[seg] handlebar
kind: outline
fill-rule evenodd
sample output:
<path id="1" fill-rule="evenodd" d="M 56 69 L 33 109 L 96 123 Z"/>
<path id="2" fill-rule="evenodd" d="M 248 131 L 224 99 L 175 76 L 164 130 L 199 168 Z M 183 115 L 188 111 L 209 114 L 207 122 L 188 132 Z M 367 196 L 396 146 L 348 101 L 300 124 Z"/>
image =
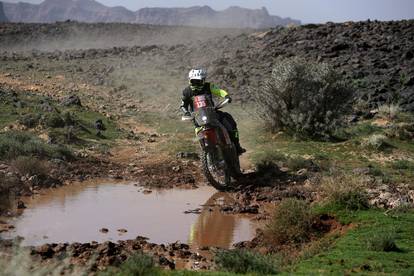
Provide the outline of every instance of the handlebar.
<path id="1" fill-rule="evenodd" d="M 216 105 L 215 108 L 217 110 L 221 109 L 222 108 L 228 104 L 230 100 L 230 99 L 227 98 L 225 99 L 221 102 Z"/>
<path id="2" fill-rule="evenodd" d="M 193 120 L 194 117 L 192 116 L 182 116 L 182 121 L 189 121 Z"/>

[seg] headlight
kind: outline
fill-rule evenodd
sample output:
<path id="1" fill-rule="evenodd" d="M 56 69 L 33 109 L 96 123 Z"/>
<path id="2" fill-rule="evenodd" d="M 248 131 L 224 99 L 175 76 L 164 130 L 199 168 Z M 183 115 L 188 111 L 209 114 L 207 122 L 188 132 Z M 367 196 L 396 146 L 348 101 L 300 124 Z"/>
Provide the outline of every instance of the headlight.
<path id="1" fill-rule="evenodd" d="M 205 116 L 204 115 L 201 119 L 205 122 L 206 122 L 208 118 Z"/>

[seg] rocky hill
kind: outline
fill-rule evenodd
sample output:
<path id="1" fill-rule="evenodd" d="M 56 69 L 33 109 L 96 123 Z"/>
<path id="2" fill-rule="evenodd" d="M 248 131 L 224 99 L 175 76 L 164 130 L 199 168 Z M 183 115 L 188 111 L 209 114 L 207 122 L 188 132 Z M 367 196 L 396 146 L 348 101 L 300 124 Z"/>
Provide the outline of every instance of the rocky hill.
<path id="1" fill-rule="evenodd" d="M 223 11 L 216 11 L 207 6 L 197 6 L 189 8 L 145 8 L 134 12 L 122 7 L 107 7 L 94 0 L 46 0 L 38 5 L 20 2 L 16 4 L 12 3 L 4 3 L 5 16 L 12 22 L 52 22 L 70 20 L 74 20 L 84 22 L 121 22 L 164 25 L 175 25 L 209 27 L 240 28 L 264 28 L 282 25 L 294 24 L 299 25 L 301 21 L 275 16 L 271 16 L 265 8 L 258 10 L 245 9 L 237 7 L 231 7 Z"/>
<path id="2" fill-rule="evenodd" d="M 219 12 L 216 11 L 207 6 L 198 7 L 184 8 L 145 8 L 137 11 L 137 17 L 136 22 L 139 23 L 163 25 L 186 25 L 202 27 L 211 27 L 215 28 L 220 27 L 236 28 L 234 27 L 245 28 L 266 28 L 281 25 L 295 24 L 299 25 L 301 21 L 293 20 L 289 18 L 284 19 L 277 16 L 271 16 L 265 8 L 258 10 L 254 10 L 237 7 L 231 7 L 223 11 Z"/>
<path id="3" fill-rule="evenodd" d="M 7 22 L 8 20 L 4 12 L 3 5 L 2 1 L 1 3 L 0 1 L 0 22 Z"/>

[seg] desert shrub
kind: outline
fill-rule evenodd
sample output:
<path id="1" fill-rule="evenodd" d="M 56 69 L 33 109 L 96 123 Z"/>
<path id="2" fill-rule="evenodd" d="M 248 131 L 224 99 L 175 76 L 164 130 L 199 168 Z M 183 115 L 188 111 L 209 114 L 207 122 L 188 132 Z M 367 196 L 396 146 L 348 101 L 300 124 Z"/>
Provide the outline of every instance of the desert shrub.
<path id="1" fill-rule="evenodd" d="M 36 175 L 40 177 L 46 176 L 48 173 L 48 166 L 46 162 L 37 158 L 28 156 L 20 156 L 12 162 L 12 166 L 19 172 L 19 174 L 24 176 L 26 175 L 31 176 Z"/>
<path id="2" fill-rule="evenodd" d="M 69 112 L 64 112 L 62 118 L 63 116 L 64 125 L 67 126 L 74 126 L 76 122 L 74 115 Z"/>
<path id="3" fill-rule="evenodd" d="M 3 174 L 0 174 L 0 195 L 8 195 L 8 193 L 9 189 L 18 184 L 18 179 L 14 177 L 10 177 Z M 2 201 L 0 198 L 0 202 Z"/>
<path id="4" fill-rule="evenodd" d="M 53 112 L 53 113 L 46 114 L 44 117 L 43 123 L 46 127 L 55 128 L 62 128 L 65 126 L 65 122 L 62 118 L 57 112 Z"/>
<path id="5" fill-rule="evenodd" d="M 383 151 L 392 147 L 390 143 L 389 145 L 388 139 L 385 135 L 379 134 L 375 134 L 370 136 L 364 141 L 363 145 L 369 149 L 372 150 Z"/>
<path id="6" fill-rule="evenodd" d="M 161 270 L 155 266 L 155 263 L 152 257 L 141 253 L 137 253 L 128 258 L 119 268 L 110 268 L 105 272 L 98 274 L 102 276 L 107 275 L 129 276 L 133 275 L 140 276 L 144 276 L 161 275 Z"/>
<path id="7" fill-rule="evenodd" d="M 342 122 L 343 116 L 347 111 L 349 102 L 353 96 L 353 92 L 341 79 L 340 75 L 335 72 L 328 64 L 322 63 L 311 62 L 298 58 L 279 60 L 275 64 L 270 78 L 264 82 L 263 86 L 256 90 L 251 91 L 255 102 L 257 106 L 257 112 L 273 131 L 288 131 L 300 136 L 319 138 L 324 138 L 331 137 L 332 133 Z"/>
<path id="8" fill-rule="evenodd" d="M 265 232 L 266 240 L 275 245 L 294 243 L 300 243 L 308 241 L 310 239 L 312 232 L 312 223 L 314 216 L 308 203 L 301 200 L 289 198 L 282 200 L 276 209 L 271 220 L 266 227 Z"/>
<path id="9" fill-rule="evenodd" d="M 414 123 L 398 123 L 400 124 L 395 124 L 391 125 L 388 129 L 385 130 L 386 136 L 392 138 L 396 138 L 402 140 L 406 140 L 410 141 L 414 139 Z"/>
<path id="10" fill-rule="evenodd" d="M 269 161 L 261 161 L 261 162 L 256 164 L 256 171 L 257 175 L 262 176 L 266 176 L 264 175 L 270 176 L 274 176 L 280 174 L 281 172 L 278 166 L 275 162 Z"/>
<path id="11" fill-rule="evenodd" d="M 383 231 L 381 232 L 376 233 L 367 238 L 367 243 L 368 249 L 373 251 L 388 252 L 396 252 L 400 251 L 395 242 L 397 234 L 394 230 Z"/>
<path id="12" fill-rule="evenodd" d="M 364 180 L 360 177 L 352 174 L 335 174 L 331 176 L 326 176 L 322 177 L 320 184 L 321 191 L 329 203 L 332 203 L 339 207 L 343 208 L 347 210 L 362 210 L 370 208 L 369 204 L 368 197 L 365 191 L 366 184 Z"/>
<path id="13" fill-rule="evenodd" d="M 414 171 L 414 163 L 407 160 L 396 160 L 398 161 L 394 161 L 391 165 L 393 169 L 400 170 L 406 170 L 412 168 Z"/>
<path id="14" fill-rule="evenodd" d="M 385 104 L 378 107 L 378 115 L 381 119 L 382 118 L 389 120 L 394 120 L 398 118 L 402 111 L 401 107 L 397 104 Z"/>
<path id="15" fill-rule="evenodd" d="M 301 157 L 292 157 L 290 158 L 289 158 L 286 164 L 289 169 L 295 171 L 297 171 L 301 169 L 316 170 L 318 169 L 317 166 L 312 160 L 303 158 Z"/>
<path id="16" fill-rule="evenodd" d="M 277 274 L 277 265 L 275 260 L 268 256 L 264 256 L 247 250 L 233 249 L 235 250 L 228 250 L 218 251 L 215 256 L 215 261 L 218 266 L 220 270 L 236 273 L 257 273 L 261 275 L 272 274 Z"/>
<path id="17" fill-rule="evenodd" d="M 37 137 L 29 133 L 21 132 L 8 132 L 4 133 L 0 133 L 0 159 L 14 159 L 20 156 L 35 156 L 41 158 L 56 158 L 65 159 L 73 157 L 72 152 L 67 148 L 63 146 L 57 145 L 51 145 L 47 144 L 43 141 Z"/>
<path id="18" fill-rule="evenodd" d="M 37 114 L 26 114 L 19 119 L 19 123 L 29 128 L 33 128 L 37 126 L 38 125 L 40 120 L 40 116 Z"/>

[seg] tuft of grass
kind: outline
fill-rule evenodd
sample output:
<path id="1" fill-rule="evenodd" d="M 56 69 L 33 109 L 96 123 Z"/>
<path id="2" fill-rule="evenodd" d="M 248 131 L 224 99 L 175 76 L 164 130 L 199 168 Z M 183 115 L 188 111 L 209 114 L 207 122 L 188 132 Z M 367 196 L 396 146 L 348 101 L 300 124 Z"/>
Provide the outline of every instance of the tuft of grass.
<path id="1" fill-rule="evenodd" d="M 278 271 L 276 261 L 269 256 L 265 256 L 247 250 L 235 249 L 234 250 L 220 251 L 216 253 L 215 257 L 215 261 L 219 269 L 225 271 L 243 274 L 250 273 L 256 273 L 262 275 L 277 274 Z"/>
<path id="2" fill-rule="evenodd" d="M 36 127 L 39 123 L 40 119 L 40 116 L 36 114 L 26 114 L 19 119 L 19 123 L 27 127 L 28 128 L 32 128 Z"/>
<path id="3" fill-rule="evenodd" d="M 397 252 L 401 251 L 396 244 L 396 239 L 397 235 L 395 231 L 396 230 L 390 230 L 388 231 L 375 233 L 369 237 L 367 239 L 367 246 L 369 250 L 383 252 Z"/>
<path id="4" fill-rule="evenodd" d="M 391 165 L 392 168 L 398 170 L 403 170 L 414 169 L 414 163 L 407 160 L 396 160 L 398 161 L 394 161 Z"/>
<path id="5" fill-rule="evenodd" d="M 53 113 L 46 114 L 43 119 L 43 123 L 46 127 L 55 128 L 61 128 L 65 127 L 65 121 L 57 112 L 53 112 Z"/>
<path id="6" fill-rule="evenodd" d="M 346 210 L 365 210 L 369 208 L 368 197 L 364 189 L 365 183 L 362 178 L 358 176 L 350 174 L 335 174 L 331 176 L 326 176 L 321 179 L 320 187 L 322 192 L 326 198 L 328 202 Z"/>
<path id="7" fill-rule="evenodd" d="M 276 246 L 286 244 L 293 244 L 306 242 L 310 239 L 312 232 L 312 224 L 314 216 L 308 203 L 302 200 L 290 198 L 286 199 L 283 199 L 275 211 L 272 218 L 266 227 L 265 232 L 265 237 L 268 242 Z"/>
<path id="8" fill-rule="evenodd" d="M 378 107 L 378 115 L 381 119 L 382 118 L 389 120 L 394 120 L 398 118 L 402 111 L 400 105 L 396 104 L 386 104 Z"/>
<path id="9" fill-rule="evenodd" d="M 130 257 L 118 268 L 112 267 L 101 273 L 98 275 L 105 276 L 113 275 L 124 276 L 130 276 L 134 275 L 140 276 L 144 276 L 161 275 L 161 268 L 156 267 L 154 259 L 150 256 L 142 253 L 136 253 Z"/>
<path id="10" fill-rule="evenodd" d="M 293 171 L 297 171 L 301 169 L 304 169 L 315 170 L 317 166 L 312 160 L 303 158 L 301 157 L 293 157 L 288 159 L 287 164 L 288 168 Z"/>
<path id="11" fill-rule="evenodd" d="M 375 134 L 370 136 L 365 140 L 364 144 L 367 148 L 372 150 L 383 151 L 388 149 L 392 147 L 390 143 L 389 145 L 388 139 L 385 135 L 381 134 Z"/>
<path id="12" fill-rule="evenodd" d="M 73 158 L 72 152 L 67 148 L 63 146 L 59 145 L 51 145 L 47 144 L 39 138 L 30 133 L 14 131 L 12 132 L 0 133 L 0 159 L 4 160 L 7 159 L 14 159 L 20 156 L 35 156 L 41 158 L 49 158 L 68 159 Z"/>
<path id="13" fill-rule="evenodd" d="M 35 175 L 41 177 L 47 176 L 48 172 L 48 165 L 46 161 L 40 160 L 39 159 L 35 157 L 25 156 L 20 156 L 12 162 L 12 166 L 18 171 L 20 175 L 25 176 L 33 176 Z"/>

